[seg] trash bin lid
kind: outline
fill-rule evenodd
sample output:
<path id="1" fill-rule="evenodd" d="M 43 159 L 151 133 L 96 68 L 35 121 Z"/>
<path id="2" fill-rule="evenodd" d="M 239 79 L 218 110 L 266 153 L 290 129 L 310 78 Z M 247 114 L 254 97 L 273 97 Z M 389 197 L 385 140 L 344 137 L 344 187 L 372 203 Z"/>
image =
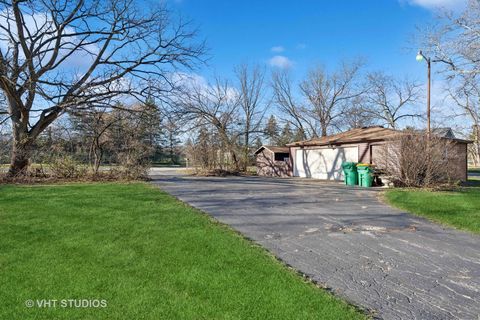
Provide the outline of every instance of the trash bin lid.
<path id="1" fill-rule="evenodd" d="M 345 169 L 354 169 L 356 167 L 356 163 L 354 162 L 343 162 L 342 164 L 342 168 Z"/>
<path id="2" fill-rule="evenodd" d="M 364 171 L 373 172 L 373 165 L 365 163 L 358 163 L 356 166 L 358 171 Z"/>

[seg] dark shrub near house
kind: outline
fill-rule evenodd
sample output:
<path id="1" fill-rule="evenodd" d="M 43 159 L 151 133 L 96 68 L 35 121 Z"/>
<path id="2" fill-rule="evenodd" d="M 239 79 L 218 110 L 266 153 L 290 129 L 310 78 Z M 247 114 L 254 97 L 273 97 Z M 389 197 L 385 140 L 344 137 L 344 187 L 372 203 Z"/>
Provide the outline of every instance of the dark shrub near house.
<path id="1" fill-rule="evenodd" d="M 382 170 L 387 179 L 396 186 L 405 187 L 433 187 L 455 183 L 465 179 L 466 153 L 465 144 L 461 144 L 457 142 L 452 138 L 444 138 L 432 133 L 430 136 L 424 132 L 412 131 L 406 131 L 397 135 L 385 143 L 381 153 L 380 161 L 377 164 Z"/>

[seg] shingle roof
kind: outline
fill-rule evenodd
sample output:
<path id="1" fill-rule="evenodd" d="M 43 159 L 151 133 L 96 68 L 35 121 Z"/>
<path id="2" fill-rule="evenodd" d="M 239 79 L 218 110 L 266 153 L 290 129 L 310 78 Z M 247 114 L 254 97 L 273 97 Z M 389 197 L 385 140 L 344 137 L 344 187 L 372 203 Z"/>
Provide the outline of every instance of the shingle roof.
<path id="1" fill-rule="evenodd" d="M 441 137 L 454 139 L 456 138 L 451 128 L 447 127 L 444 127 L 440 128 L 434 128 L 432 129 L 432 133 L 436 135 Z"/>
<path id="2" fill-rule="evenodd" d="M 275 153 L 289 153 L 289 147 L 270 146 L 269 146 L 263 146 L 256 150 L 254 154 L 256 154 L 263 150 L 263 149 L 267 149 Z"/>
<path id="3" fill-rule="evenodd" d="M 287 145 L 291 147 L 296 146 L 329 145 L 342 144 L 353 142 L 370 141 L 378 141 L 385 140 L 392 137 L 400 131 L 376 126 L 374 127 L 357 128 L 348 131 L 328 136 L 315 138 L 308 140 L 296 142 Z"/>
<path id="4" fill-rule="evenodd" d="M 403 132 L 403 131 L 386 128 L 379 126 L 373 126 L 371 127 L 366 127 L 353 129 L 348 131 L 328 136 L 315 138 L 308 140 L 296 142 L 286 145 L 290 147 L 301 146 L 311 146 L 334 145 L 350 143 L 383 141 L 390 139 L 396 135 Z M 452 140 L 465 143 L 470 143 L 471 141 L 453 138 Z M 434 131 L 433 134 L 437 134 Z"/>

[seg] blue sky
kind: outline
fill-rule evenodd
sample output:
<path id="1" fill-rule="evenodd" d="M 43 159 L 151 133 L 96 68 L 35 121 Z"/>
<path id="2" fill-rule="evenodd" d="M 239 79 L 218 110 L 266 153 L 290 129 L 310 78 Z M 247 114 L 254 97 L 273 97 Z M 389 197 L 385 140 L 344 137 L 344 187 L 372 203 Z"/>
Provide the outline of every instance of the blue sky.
<path id="1" fill-rule="evenodd" d="M 369 70 L 384 70 L 390 73 L 420 80 L 426 76 L 424 66 L 415 61 L 416 50 L 409 41 L 416 31 L 415 27 L 430 22 L 434 14 L 433 8 L 439 5 L 453 8 L 464 2 L 460 0 L 343 0 L 339 1 L 303 0 L 292 1 L 272 0 L 238 0 L 173 0 L 173 5 L 183 15 L 194 20 L 195 24 L 200 27 L 201 36 L 206 38 L 211 57 L 208 68 L 204 68 L 198 72 L 207 78 L 214 74 L 230 77 L 233 66 L 242 63 L 252 63 L 264 64 L 273 69 L 270 62 L 280 65 L 290 65 L 291 72 L 297 77 L 302 77 L 309 66 L 322 64 L 328 68 L 333 66 L 341 60 L 362 57 L 367 59 Z"/>

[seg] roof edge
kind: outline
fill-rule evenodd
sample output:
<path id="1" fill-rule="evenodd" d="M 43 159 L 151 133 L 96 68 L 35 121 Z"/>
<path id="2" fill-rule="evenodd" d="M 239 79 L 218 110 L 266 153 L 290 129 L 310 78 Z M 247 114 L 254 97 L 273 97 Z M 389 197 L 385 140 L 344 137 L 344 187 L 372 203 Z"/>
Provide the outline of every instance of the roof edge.
<path id="1" fill-rule="evenodd" d="M 353 138 L 334 137 L 348 132 L 353 130 L 348 131 L 342 132 L 330 136 L 311 138 L 313 139 L 300 141 L 290 143 L 285 146 L 290 147 L 298 147 L 321 146 L 331 146 L 349 144 L 359 143 L 364 142 L 375 142 L 386 141 L 391 136 L 386 136 L 375 138 L 359 138 L 351 137 Z M 459 143 L 464 143 L 468 144 L 473 142 L 472 140 L 468 140 L 455 137 L 453 138 L 439 136 L 439 138 L 450 140 Z M 390 131 L 392 135 L 407 133 L 403 130 L 399 130 L 390 128 L 382 128 L 386 131 Z M 321 141 L 322 138 L 328 138 L 327 141 Z M 371 128 L 376 128 L 374 127 L 368 127 Z M 330 137 L 332 139 L 328 139 Z"/>
<path id="2" fill-rule="evenodd" d="M 283 151 L 288 152 L 290 147 L 286 146 L 273 146 L 263 145 L 257 149 L 254 153 L 255 155 L 262 151 L 264 149 L 266 149 L 274 153 L 279 153 L 276 151 L 272 149 L 276 148 L 283 148 L 287 149 Z"/>

